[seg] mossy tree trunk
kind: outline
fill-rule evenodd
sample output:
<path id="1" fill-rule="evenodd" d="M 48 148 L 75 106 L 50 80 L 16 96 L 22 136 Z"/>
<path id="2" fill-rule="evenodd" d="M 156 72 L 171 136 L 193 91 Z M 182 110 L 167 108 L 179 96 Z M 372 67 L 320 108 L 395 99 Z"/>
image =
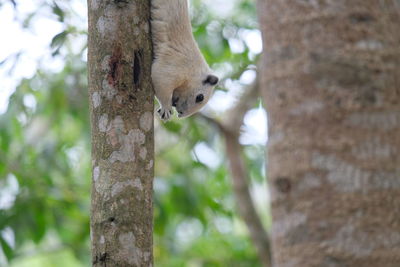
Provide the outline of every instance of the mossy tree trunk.
<path id="1" fill-rule="evenodd" d="M 152 50 L 149 19 L 150 15 L 150 1 L 134 0 L 116 0 L 112 1 L 88 0 L 89 26 L 89 52 L 88 59 L 90 100 L 92 135 L 92 166 L 93 175 L 91 217 L 92 266 L 151 266 L 153 261 L 152 250 L 152 194 L 154 151 L 153 122 L 153 91 L 150 77 Z"/>
<path id="2" fill-rule="evenodd" d="M 400 260 L 400 54 L 400 2 L 389 0 L 282 1 L 259 0 L 259 14 L 265 52 L 261 80 L 261 86 L 269 116 L 270 130 L 268 149 L 268 178 L 270 182 L 273 220 L 272 243 L 275 266 L 303 266 L 374 267 L 399 266 Z"/>

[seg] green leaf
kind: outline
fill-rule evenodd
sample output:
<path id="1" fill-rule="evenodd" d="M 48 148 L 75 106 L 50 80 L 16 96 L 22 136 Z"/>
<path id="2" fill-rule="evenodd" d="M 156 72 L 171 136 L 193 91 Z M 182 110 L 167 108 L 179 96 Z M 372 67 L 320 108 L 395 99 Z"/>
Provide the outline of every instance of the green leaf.
<path id="1" fill-rule="evenodd" d="M 2 250 L 6 257 L 9 262 L 12 258 L 14 253 L 13 254 L 13 250 L 10 246 L 3 238 L 1 234 L 0 235 L 0 242 L 2 249 Z"/>
<path id="2" fill-rule="evenodd" d="M 30 25 L 32 20 L 36 14 L 36 12 L 31 12 L 33 13 L 28 14 L 25 18 L 22 23 L 22 27 L 24 28 L 28 28 Z"/>
<path id="3" fill-rule="evenodd" d="M 43 211 L 39 211 L 37 212 L 36 213 L 35 219 L 36 225 L 36 230 L 34 236 L 34 241 L 37 243 L 39 243 L 43 238 L 46 232 L 46 222 L 45 217 L 43 213 Z"/>
<path id="4" fill-rule="evenodd" d="M 64 22 L 65 14 L 63 10 L 58 6 L 56 2 L 53 2 L 52 10 L 54 14 L 56 14 L 58 16 L 58 20 L 61 22 Z"/>
<path id="5" fill-rule="evenodd" d="M 164 127 L 170 132 L 175 133 L 179 133 L 181 131 L 182 127 L 183 126 L 179 123 L 171 121 L 170 121 L 166 123 L 165 122 Z"/>
<path id="6" fill-rule="evenodd" d="M 54 36 L 50 44 L 51 48 L 55 48 L 59 49 L 64 43 L 66 40 L 66 36 L 67 38 L 68 31 L 64 31 Z"/>

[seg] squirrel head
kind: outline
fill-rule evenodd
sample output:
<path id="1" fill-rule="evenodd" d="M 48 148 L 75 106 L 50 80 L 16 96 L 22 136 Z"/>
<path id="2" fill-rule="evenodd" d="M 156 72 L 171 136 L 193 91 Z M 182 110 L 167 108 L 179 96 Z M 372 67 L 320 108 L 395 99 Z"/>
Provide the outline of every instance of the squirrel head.
<path id="1" fill-rule="evenodd" d="M 174 90 L 172 100 L 172 106 L 175 107 L 179 117 L 181 118 L 189 116 L 198 111 L 206 104 L 211 97 L 215 87 L 218 83 L 219 79 L 218 77 L 212 74 L 208 73 L 197 78 L 191 77 L 191 81 L 186 83 L 182 86 Z"/>

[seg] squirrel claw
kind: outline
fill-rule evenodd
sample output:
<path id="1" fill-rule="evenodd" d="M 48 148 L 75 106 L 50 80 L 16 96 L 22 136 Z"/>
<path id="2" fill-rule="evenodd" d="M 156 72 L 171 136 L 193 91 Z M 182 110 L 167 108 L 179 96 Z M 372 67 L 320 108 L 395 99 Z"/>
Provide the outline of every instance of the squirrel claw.
<path id="1" fill-rule="evenodd" d="M 164 122 L 169 120 L 173 112 L 172 109 L 166 109 L 162 107 L 157 110 L 157 111 L 160 117 Z"/>

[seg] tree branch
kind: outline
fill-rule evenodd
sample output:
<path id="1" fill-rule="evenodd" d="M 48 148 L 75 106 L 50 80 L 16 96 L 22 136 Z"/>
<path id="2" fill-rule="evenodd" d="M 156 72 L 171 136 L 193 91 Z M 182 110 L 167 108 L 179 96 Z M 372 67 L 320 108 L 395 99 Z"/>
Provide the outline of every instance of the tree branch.
<path id="1" fill-rule="evenodd" d="M 242 150 L 238 140 L 240 132 L 240 128 L 243 122 L 243 118 L 245 114 L 251 107 L 258 95 L 256 83 L 253 83 L 246 91 L 234 108 L 227 112 L 227 119 L 222 122 L 220 122 L 212 118 L 202 115 L 202 117 L 216 126 L 224 136 L 226 147 L 226 152 L 229 162 L 229 166 L 232 178 L 233 189 L 236 200 L 239 213 L 243 219 L 249 231 L 252 240 L 257 250 L 260 259 L 264 267 L 268 267 L 272 266 L 271 261 L 271 255 L 269 237 L 263 226 L 254 206 L 253 202 L 251 198 L 248 183 L 249 179 L 248 174 L 242 155 Z"/>
<path id="2" fill-rule="evenodd" d="M 240 98 L 236 105 L 225 113 L 227 114 L 226 119 L 224 119 L 222 123 L 225 127 L 228 130 L 232 133 L 239 135 L 240 131 L 240 127 L 241 127 L 243 123 L 243 119 L 246 113 L 253 105 L 258 96 L 258 82 L 256 81 L 251 84 L 248 87 Z"/>

